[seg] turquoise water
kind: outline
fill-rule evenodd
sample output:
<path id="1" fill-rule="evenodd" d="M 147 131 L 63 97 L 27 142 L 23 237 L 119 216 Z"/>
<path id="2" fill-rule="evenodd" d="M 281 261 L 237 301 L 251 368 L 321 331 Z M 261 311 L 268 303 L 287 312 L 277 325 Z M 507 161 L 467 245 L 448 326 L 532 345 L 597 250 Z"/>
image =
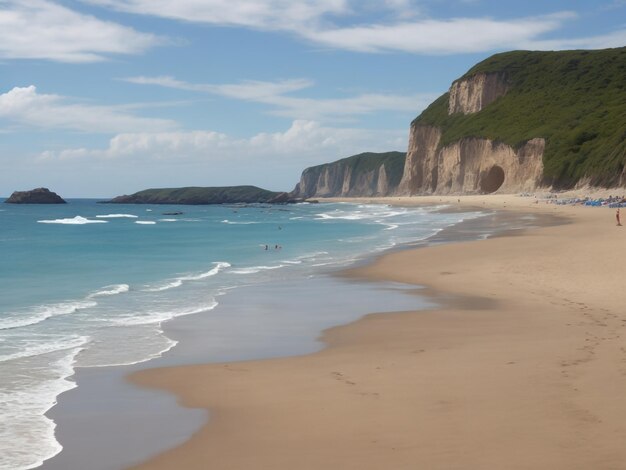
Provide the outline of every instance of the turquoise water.
<path id="1" fill-rule="evenodd" d="M 337 204 L 304 204 L 281 206 L 171 206 L 103 205 L 91 200 L 73 200 L 68 205 L 0 205 L 0 219 L 0 377 L 0 468 L 32 468 L 61 450 L 54 436 L 54 423 L 44 415 L 60 393 L 75 386 L 71 379 L 75 367 L 99 367 L 138 363 L 157 357 L 177 344 L 163 333 L 162 323 L 184 315 L 211 315 L 223 296 L 236 295 L 239 286 L 301 278 L 333 270 L 396 245 L 430 237 L 442 229 L 468 218 L 478 217 L 480 213 L 443 213 L 434 208 L 403 208 L 378 205 Z M 163 212 L 183 212 L 174 216 Z"/>

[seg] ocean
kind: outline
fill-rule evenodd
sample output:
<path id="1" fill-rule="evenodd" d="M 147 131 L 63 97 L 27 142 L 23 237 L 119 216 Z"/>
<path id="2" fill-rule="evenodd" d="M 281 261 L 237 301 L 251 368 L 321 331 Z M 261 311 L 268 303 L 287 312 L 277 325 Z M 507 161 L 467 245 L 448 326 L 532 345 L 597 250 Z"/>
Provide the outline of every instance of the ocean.
<path id="1" fill-rule="evenodd" d="M 62 449 L 55 437 L 55 422 L 46 415 L 60 394 L 76 386 L 72 379 L 76 368 L 93 368 L 143 363 L 161 356 L 178 344 L 164 332 L 163 324 L 176 318 L 196 315 L 220 323 L 218 304 L 226 299 L 235 299 L 244 288 L 297 281 L 333 272 L 396 246 L 430 238 L 447 227 L 484 215 L 478 211 L 456 212 L 442 211 L 443 206 L 425 208 L 345 203 L 275 205 L 163 206 L 98 204 L 96 200 L 69 200 L 67 205 L 0 205 L 0 401 L 0 469 L 33 469 Z"/>

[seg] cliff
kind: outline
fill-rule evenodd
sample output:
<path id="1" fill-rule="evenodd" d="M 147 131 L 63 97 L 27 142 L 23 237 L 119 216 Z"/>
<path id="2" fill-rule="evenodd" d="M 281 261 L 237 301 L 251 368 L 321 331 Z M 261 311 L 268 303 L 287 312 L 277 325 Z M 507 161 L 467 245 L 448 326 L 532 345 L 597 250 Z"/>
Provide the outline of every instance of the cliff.
<path id="1" fill-rule="evenodd" d="M 362 153 L 330 163 L 307 168 L 303 172 L 299 183 L 291 194 L 295 197 L 307 198 L 314 197 L 351 197 L 384 196 L 390 195 L 396 192 L 401 179 L 405 163 L 406 154 L 401 152 L 389 152 L 385 153 Z"/>
<path id="2" fill-rule="evenodd" d="M 5 203 L 20 204 L 63 204 L 67 203 L 60 196 L 46 188 L 38 188 L 28 191 L 15 191 L 9 198 L 4 201 Z"/>
<path id="3" fill-rule="evenodd" d="M 531 191 L 539 187 L 569 188 L 582 184 L 610 187 L 626 186 L 626 48 L 592 51 L 537 52 L 517 51 L 495 55 L 478 64 L 451 85 L 449 91 L 436 100 L 412 122 L 405 168 L 399 191 L 405 194 L 485 193 L 499 190 L 503 192 Z"/>
<path id="4" fill-rule="evenodd" d="M 105 203 L 132 204 L 168 204 L 201 205 L 231 203 L 251 203 L 294 202 L 292 198 L 285 198 L 285 194 L 266 190 L 253 186 L 234 186 L 230 187 L 195 187 L 148 189 L 129 195 L 119 196 Z"/>

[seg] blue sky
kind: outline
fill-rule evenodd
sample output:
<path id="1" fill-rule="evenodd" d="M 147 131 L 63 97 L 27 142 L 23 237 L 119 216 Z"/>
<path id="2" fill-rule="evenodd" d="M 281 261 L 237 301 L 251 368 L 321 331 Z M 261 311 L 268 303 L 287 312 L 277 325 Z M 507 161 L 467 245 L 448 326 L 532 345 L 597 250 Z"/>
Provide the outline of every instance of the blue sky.
<path id="1" fill-rule="evenodd" d="M 45 185 L 65 197 L 107 197 L 153 187 L 253 184 L 275 190 L 292 190 L 303 168 L 365 151 L 406 150 L 409 122 L 473 64 L 497 52 L 518 49 L 540 50 L 591 49 L 626 46 L 626 0 L 569 1 L 411 0 L 0 0 L 0 195 Z"/>

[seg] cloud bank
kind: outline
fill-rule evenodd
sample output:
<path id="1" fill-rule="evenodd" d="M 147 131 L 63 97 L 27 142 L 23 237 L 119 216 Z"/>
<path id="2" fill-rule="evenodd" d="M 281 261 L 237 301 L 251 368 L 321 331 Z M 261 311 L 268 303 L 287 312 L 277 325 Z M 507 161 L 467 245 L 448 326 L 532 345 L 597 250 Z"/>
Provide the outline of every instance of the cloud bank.
<path id="1" fill-rule="evenodd" d="M 47 0 L 0 0 L 0 59 L 39 59 L 75 63 L 101 61 L 112 55 L 125 54 L 140 54 L 153 47 L 165 43 L 164 39 L 152 34 L 143 33 L 115 23 L 100 20 L 93 16 L 82 14 Z"/>
<path id="2" fill-rule="evenodd" d="M 6 93 L 0 94 L 0 118 L 19 126 L 49 130 L 56 129 L 96 133 L 117 133 L 130 130 L 139 131 L 163 131 L 177 128 L 177 123 L 163 119 L 137 117 L 128 113 L 122 107 L 91 105 L 79 103 L 72 103 L 69 98 L 52 94 L 38 94 L 36 87 L 32 85 L 25 87 L 15 87 Z"/>
<path id="3" fill-rule="evenodd" d="M 417 110 L 425 108 L 437 95 L 426 93 L 405 95 L 378 93 L 367 93 L 347 98 L 327 99 L 318 99 L 288 96 L 289 93 L 302 90 L 313 86 L 313 81 L 305 79 L 294 79 L 275 82 L 259 81 L 245 81 L 235 84 L 194 84 L 182 81 L 170 76 L 151 77 L 140 76 L 125 78 L 127 82 L 144 85 L 151 85 L 216 95 L 246 101 L 269 105 L 272 109 L 270 114 L 292 119 L 319 120 L 338 119 L 369 114 L 384 111 L 407 112 L 413 113 Z"/>

